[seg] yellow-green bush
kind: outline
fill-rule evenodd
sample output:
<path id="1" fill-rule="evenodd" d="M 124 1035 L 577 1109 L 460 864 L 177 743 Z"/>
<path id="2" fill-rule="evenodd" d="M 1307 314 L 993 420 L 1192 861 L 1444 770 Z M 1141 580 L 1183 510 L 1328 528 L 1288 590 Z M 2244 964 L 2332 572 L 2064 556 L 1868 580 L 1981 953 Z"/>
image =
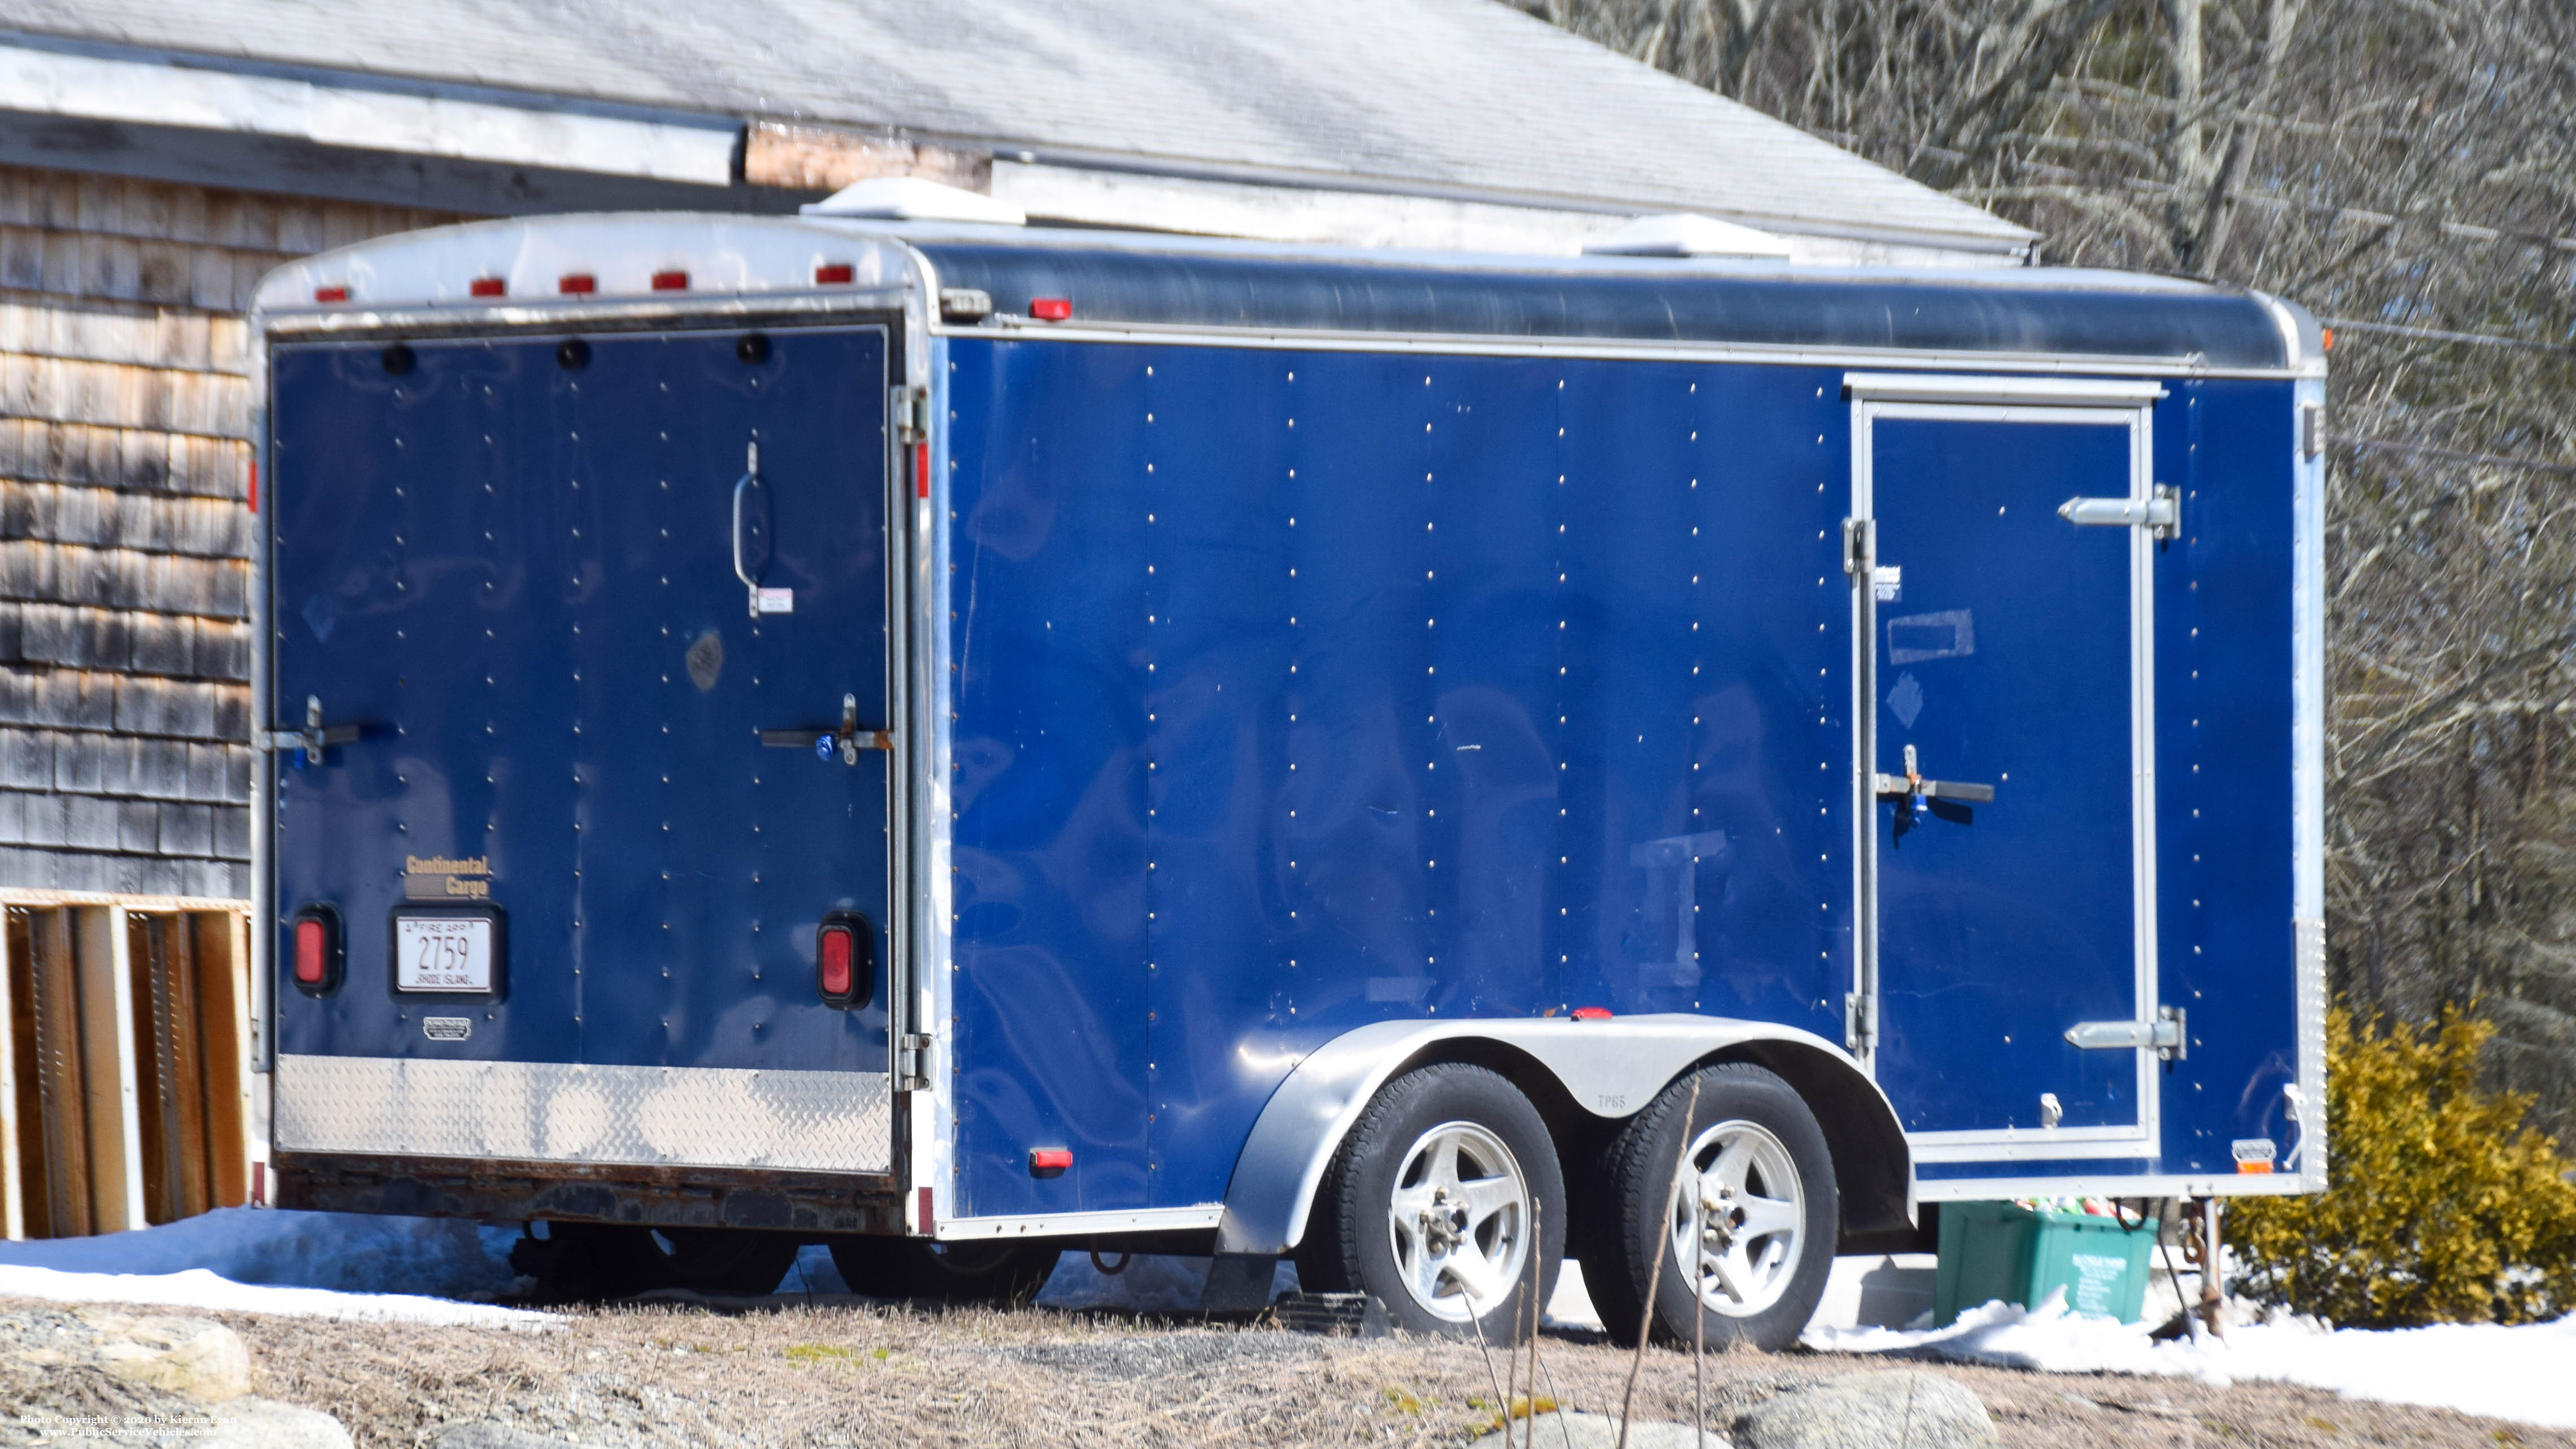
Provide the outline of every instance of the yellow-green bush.
<path id="1" fill-rule="evenodd" d="M 2476 1057 L 2493 1028 L 2456 1011 L 2423 1032 L 2337 1009 L 2329 1019 L 2327 1114 L 2331 1188 L 2320 1196 L 2240 1200 L 2228 1219 L 2247 1290 L 2345 1325 L 2379 1327 L 2466 1321 L 2524 1322 L 2576 1312 L 2576 1187 L 2553 1141 L 2527 1124 L 2528 1096 L 2478 1090 Z"/>

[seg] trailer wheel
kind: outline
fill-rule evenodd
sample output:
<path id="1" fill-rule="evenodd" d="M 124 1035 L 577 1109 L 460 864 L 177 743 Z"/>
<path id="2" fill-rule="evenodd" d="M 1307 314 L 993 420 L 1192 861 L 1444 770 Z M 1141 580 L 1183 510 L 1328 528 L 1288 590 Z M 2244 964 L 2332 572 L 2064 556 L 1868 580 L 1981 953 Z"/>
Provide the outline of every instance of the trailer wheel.
<path id="1" fill-rule="evenodd" d="M 923 1299 L 951 1303 L 1024 1304 L 1034 1299 L 1046 1284 L 1060 1256 L 1060 1246 L 1050 1243 L 933 1243 L 921 1239 L 846 1234 L 832 1239 L 828 1247 L 836 1267 L 852 1292 L 874 1296 Z"/>
<path id="2" fill-rule="evenodd" d="M 1438 1064 L 1405 1074 L 1387 1085 L 1361 1116 L 1327 1174 L 1298 1254 L 1301 1285 L 1357 1288 L 1381 1300 L 1396 1325 L 1413 1331 L 1517 1342 L 1528 1332 L 1532 1295 L 1542 1304 L 1553 1289 L 1563 1251 L 1566 1211 L 1562 1178 L 1547 1127 L 1524 1095 L 1495 1072 L 1464 1064 Z"/>
<path id="3" fill-rule="evenodd" d="M 1805 1102 L 1780 1077 L 1750 1064 L 1726 1063 L 1702 1069 L 1671 1084 L 1617 1136 L 1605 1154 L 1601 1207 L 1577 1246 L 1587 1288 L 1613 1340 L 1633 1345 L 1644 1317 L 1649 1274 L 1655 1274 L 1653 1336 L 1688 1345 L 1698 1330 L 1710 1344 L 1746 1343 L 1769 1351 L 1789 1347 L 1813 1315 L 1830 1271 L 1839 1219 L 1837 1186 L 1823 1132 Z M 1678 1192 L 1673 1189 L 1677 1162 L 1686 1167 Z"/>

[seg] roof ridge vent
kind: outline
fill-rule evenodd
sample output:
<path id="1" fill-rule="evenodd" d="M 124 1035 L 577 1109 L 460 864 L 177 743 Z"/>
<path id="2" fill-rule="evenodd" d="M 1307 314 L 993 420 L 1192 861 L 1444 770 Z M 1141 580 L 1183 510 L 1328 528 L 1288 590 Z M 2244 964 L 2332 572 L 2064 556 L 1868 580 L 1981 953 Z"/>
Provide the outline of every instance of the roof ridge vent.
<path id="1" fill-rule="evenodd" d="M 816 203 L 801 206 L 800 213 L 808 216 L 889 220 L 969 222 L 1016 226 L 1027 224 L 1024 212 L 978 193 L 916 177 L 876 177 L 857 182 Z"/>
<path id="2" fill-rule="evenodd" d="M 1788 259 L 1792 249 L 1783 238 L 1761 230 L 1697 214 L 1671 213 L 1637 217 L 1613 232 L 1584 244 L 1585 254 L 1660 257 L 1730 256 Z"/>

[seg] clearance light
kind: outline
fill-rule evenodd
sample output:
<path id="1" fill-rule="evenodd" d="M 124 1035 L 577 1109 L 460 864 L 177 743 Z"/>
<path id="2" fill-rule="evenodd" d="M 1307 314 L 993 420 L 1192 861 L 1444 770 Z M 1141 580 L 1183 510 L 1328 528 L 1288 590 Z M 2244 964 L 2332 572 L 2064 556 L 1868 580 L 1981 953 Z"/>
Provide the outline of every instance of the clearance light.
<path id="1" fill-rule="evenodd" d="M 873 932 L 866 919 L 854 913 L 836 910 L 819 924 L 815 938 L 815 977 L 818 994 L 828 1006 L 845 1009 L 865 1007 L 874 995 Z"/>
<path id="2" fill-rule="evenodd" d="M 1587 1006 L 1574 1009 L 1571 1013 L 1572 1018 L 1578 1020 L 1600 1020 L 1612 1018 L 1614 1014 L 1609 1008 L 1595 1006 Z"/>
<path id="3" fill-rule="evenodd" d="M 853 975 L 854 934 L 847 925 L 825 926 L 821 932 L 819 953 L 820 989 L 826 997 L 845 997 L 850 994 Z"/>
<path id="4" fill-rule="evenodd" d="M 1074 1154 L 1070 1149 L 1033 1149 L 1029 1155 L 1030 1170 L 1034 1174 L 1060 1173 L 1073 1166 Z"/>
<path id="5" fill-rule="evenodd" d="M 815 285 L 848 285 L 853 283 L 855 278 L 854 265 L 847 263 L 825 263 L 817 266 L 814 273 Z"/>
<path id="6" fill-rule="evenodd" d="M 689 275 L 686 271 L 672 270 L 654 273 L 651 279 L 651 288 L 656 291 L 670 291 L 687 290 L 689 286 Z"/>
<path id="7" fill-rule="evenodd" d="M 559 293 L 569 295 L 591 294 L 596 292 L 597 284 L 595 276 L 591 274 L 566 274 L 559 279 Z"/>
<path id="8" fill-rule="evenodd" d="M 1072 305 L 1068 298 L 1036 298 L 1030 302 L 1029 315 L 1039 320 L 1057 322 L 1069 319 L 1072 314 Z"/>
<path id="9" fill-rule="evenodd" d="M 297 989 L 307 995 L 318 997 L 331 994 L 340 984 L 341 953 L 337 917 L 328 906 L 308 906 L 294 917 L 292 924 L 292 980 Z"/>
<path id="10" fill-rule="evenodd" d="M 349 299 L 349 288 L 345 285 L 317 287 L 313 295 L 316 303 L 346 303 Z"/>
<path id="11" fill-rule="evenodd" d="M 323 921 L 308 918 L 297 923 L 295 935 L 295 975 L 300 984 L 318 987 L 326 980 L 328 932 Z"/>
<path id="12" fill-rule="evenodd" d="M 478 298 L 499 297 L 506 295 L 506 284 L 504 279 L 496 277 L 484 277 L 472 280 L 469 285 L 470 295 Z"/>

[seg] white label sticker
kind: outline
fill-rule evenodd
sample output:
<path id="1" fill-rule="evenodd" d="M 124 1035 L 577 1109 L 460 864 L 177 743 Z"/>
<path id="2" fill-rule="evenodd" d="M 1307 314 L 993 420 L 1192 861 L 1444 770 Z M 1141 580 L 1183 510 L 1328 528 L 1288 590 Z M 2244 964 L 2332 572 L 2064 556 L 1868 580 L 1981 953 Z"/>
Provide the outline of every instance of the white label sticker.
<path id="1" fill-rule="evenodd" d="M 484 917 L 404 915 L 397 918 L 397 985 L 400 990 L 418 992 L 488 992 L 492 991 L 493 922 Z"/>
<path id="2" fill-rule="evenodd" d="M 784 614 L 794 612 L 794 594 L 792 588 L 776 587 L 763 587 L 758 590 L 758 609 L 761 614 Z"/>
<path id="3" fill-rule="evenodd" d="M 1881 565 L 1870 569 L 1874 597 L 1877 602 L 1893 602 L 1899 600 L 1901 593 L 1902 571 L 1900 566 Z"/>
<path id="4" fill-rule="evenodd" d="M 471 1019 L 460 1017 L 424 1017 L 423 1022 L 424 1036 L 433 1041 L 464 1041 L 470 1038 L 472 1027 Z"/>

